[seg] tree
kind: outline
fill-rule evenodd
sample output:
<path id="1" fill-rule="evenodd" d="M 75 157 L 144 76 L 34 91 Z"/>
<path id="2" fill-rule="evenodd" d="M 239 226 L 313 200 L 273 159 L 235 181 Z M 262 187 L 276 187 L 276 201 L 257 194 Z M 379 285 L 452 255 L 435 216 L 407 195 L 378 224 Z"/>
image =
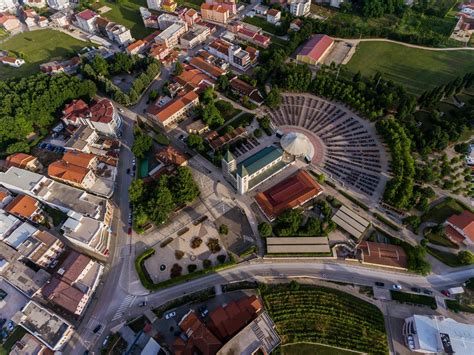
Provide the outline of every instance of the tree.
<path id="1" fill-rule="evenodd" d="M 254 130 L 253 134 L 255 138 L 261 138 L 263 134 L 261 129 L 258 129 L 258 128 Z"/>
<path id="2" fill-rule="evenodd" d="M 155 101 L 159 96 L 159 92 L 155 90 L 151 90 L 149 94 L 149 100 L 151 101 Z"/>
<path id="3" fill-rule="evenodd" d="M 219 234 L 226 235 L 229 233 L 229 229 L 227 225 L 225 224 L 221 224 L 219 227 Z"/>
<path id="4" fill-rule="evenodd" d="M 205 123 L 212 127 L 216 127 L 220 126 L 224 123 L 224 119 L 221 114 L 219 110 L 217 109 L 213 103 L 210 103 L 204 107 L 202 111 L 202 118 Z"/>
<path id="5" fill-rule="evenodd" d="M 23 141 L 19 141 L 21 142 L 16 142 L 11 144 L 7 147 L 6 152 L 8 154 L 13 154 L 18 152 L 22 152 L 27 153 L 30 151 L 30 146 L 27 142 Z"/>
<path id="6" fill-rule="evenodd" d="M 145 186 L 142 179 L 133 179 L 129 187 L 129 199 L 132 204 L 132 205 L 136 205 L 143 200 L 145 193 Z"/>
<path id="7" fill-rule="evenodd" d="M 114 74 L 118 74 L 123 72 L 130 73 L 131 69 L 132 69 L 133 63 L 130 57 L 124 52 L 117 52 L 114 56 L 112 65 L 111 66 L 111 70 Z"/>
<path id="8" fill-rule="evenodd" d="M 265 237 L 270 237 L 272 234 L 272 228 L 271 224 L 264 222 L 263 222 L 258 225 L 258 230 L 261 236 L 262 237 L 267 238 Z"/>
<path id="9" fill-rule="evenodd" d="M 159 181 L 158 185 L 155 189 L 154 193 L 154 197 L 148 202 L 149 217 L 156 225 L 160 225 L 168 219 L 169 215 L 173 210 L 175 205 L 173 200 L 173 196 L 171 192 L 165 184 L 165 180 L 162 176 Z"/>
<path id="10" fill-rule="evenodd" d="M 459 262 L 465 265 L 469 265 L 474 264 L 474 254 L 471 252 L 467 250 L 466 250 L 458 252 L 458 256 Z"/>
<path id="11" fill-rule="evenodd" d="M 206 87 L 204 91 L 202 93 L 200 99 L 202 103 L 206 105 L 213 104 L 214 102 L 214 89 L 211 87 Z"/>
<path id="12" fill-rule="evenodd" d="M 137 134 L 138 130 L 135 135 L 135 137 L 133 145 L 131 150 L 137 159 L 143 159 L 146 153 L 151 149 L 152 145 L 152 139 L 149 135 L 140 133 Z"/>
<path id="13" fill-rule="evenodd" d="M 174 75 L 175 74 L 177 76 L 181 75 L 183 73 L 184 69 L 183 65 L 178 61 L 177 60 L 175 67 Z"/>
<path id="14" fill-rule="evenodd" d="M 221 75 L 217 80 L 217 86 L 220 90 L 225 91 L 227 90 L 230 84 L 229 79 L 227 75 Z"/>
<path id="15" fill-rule="evenodd" d="M 100 75 L 104 76 L 108 75 L 108 64 L 107 62 L 102 56 L 96 55 L 91 62 L 91 66 L 98 75 Z"/>
<path id="16" fill-rule="evenodd" d="M 170 189 L 173 195 L 174 202 L 178 205 L 194 201 L 195 198 L 199 196 L 200 192 L 198 187 L 193 178 L 192 173 L 190 167 L 183 166 L 178 168 L 175 177 L 171 179 Z"/>
<path id="17" fill-rule="evenodd" d="M 205 149 L 203 143 L 203 138 L 196 134 L 189 134 L 188 138 L 187 139 L 187 143 L 188 147 L 195 149 L 198 151 L 202 151 Z"/>
<path id="18" fill-rule="evenodd" d="M 278 236 L 293 236 L 297 233 L 299 229 L 303 219 L 303 215 L 301 210 L 297 209 L 287 209 L 277 218 L 276 223 L 276 231 Z"/>
<path id="19" fill-rule="evenodd" d="M 266 97 L 265 104 L 270 108 L 275 108 L 279 106 L 281 104 L 282 100 L 281 94 L 277 88 L 273 87 Z"/>

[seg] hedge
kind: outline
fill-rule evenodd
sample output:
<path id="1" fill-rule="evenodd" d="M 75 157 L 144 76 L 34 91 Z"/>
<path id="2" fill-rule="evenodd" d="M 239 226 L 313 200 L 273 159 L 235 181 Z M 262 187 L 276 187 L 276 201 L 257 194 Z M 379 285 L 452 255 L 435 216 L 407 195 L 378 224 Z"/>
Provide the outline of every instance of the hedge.
<path id="1" fill-rule="evenodd" d="M 391 290 L 392 301 L 393 300 L 404 303 L 409 303 L 413 304 L 429 306 L 433 309 L 437 309 L 437 306 L 435 298 L 430 296 L 408 293 L 397 291 Z"/>
<path id="2" fill-rule="evenodd" d="M 396 231 L 400 231 L 400 227 L 393 223 L 389 220 L 381 215 L 377 213 L 373 213 L 374 217 L 392 229 Z"/>
<path id="3" fill-rule="evenodd" d="M 141 282 L 144 287 L 147 288 L 151 285 L 153 285 L 153 282 L 145 266 L 144 267 L 144 262 L 149 258 L 155 254 L 155 249 L 151 248 L 152 249 L 148 249 L 136 258 L 135 263 L 135 267 L 136 269 Z"/>
<path id="4" fill-rule="evenodd" d="M 460 312 L 474 313 L 474 307 L 466 305 L 461 304 L 456 300 L 452 300 L 446 299 L 445 301 L 447 308 L 457 313 Z"/>

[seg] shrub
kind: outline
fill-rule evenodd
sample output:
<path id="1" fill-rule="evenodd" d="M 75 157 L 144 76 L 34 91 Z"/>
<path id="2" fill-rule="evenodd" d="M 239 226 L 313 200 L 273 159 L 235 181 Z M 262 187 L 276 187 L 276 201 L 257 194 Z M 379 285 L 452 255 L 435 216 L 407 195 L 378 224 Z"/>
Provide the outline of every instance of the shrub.
<path id="1" fill-rule="evenodd" d="M 255 138 L 261 138 L 263 134 L 261 129 L 258 128 L 254 130 L 253 134 Z"/>
<path id="2" fill-rule="evenodd" d="M 197 269 L 197 265 L 195 264 L 191 264 L 187 266 L 188 272 L 188 273 L 192 273 L 193 272 Z"/>
<path id="3" fill-rule="evenodd" d="M 474 254 L 471 252 L 467 250 L 463 251 L 460 251 L 458 254 L 458 258 L 461 264 L 467 265 L 474 264 Z"/>
<path id="4" fill-rule="evenodd" d="M 196 237 L 191 240 L 191 245 L 192 249 L 195 249 L 199 247 L 202 243 L 203 242 L 201 238 L 200 237 Z"/>
<path id="5" fill-rule="evenodd" d="M 212 265 L 212 261 L 208 259 L 204 259 L 206 260 L 203 260 L 203 267 L 206 269 L 210 268 Z"/>
<path id="6" fill-rule="evenodd" d="M 226 255 L 224 254 L 220 254 L 222 255 L 218 255 L 217 258 L 218 262 L 222 264 L 226 261 Z"/>
<path id="7" fill-rule="evenodd" d="M 219 243 L 219 240 L 215 238 L 210 238 L 207 244 L 208 247 L 211 252 L 211 253 L 215 254 L 219 252 L 222 249 Z"/>
<path id="8" fill-rule="evenodd" d="M 180 250 L 176 250 L 175 253 L 175 258 L 178 260 L 182 259 L 185 253 L 184 252 Z"/>
<path id="9" fill-rule="evenodd" d="M 170 271 L 170 277 L 173 278 L 181 276 L 182 271 L 182 267 L 179 264 L 175 263 L 172 267 Z"/>
<path id="10" fill-rule="evenodd" d="M 270 237 L 272 234 L 272 227 L 269 223 L 263 222 L 258 225 L 258 230 L 262 238 L 263 237 Z"/>
<path id="11" fill-rule="evenodd" d="M 220 225 L 219 229 L 219 233 L 223 235 L 227 235 L 229 233 L 229 229 L 227 225 L 223 224 L 221 225 Z"/>

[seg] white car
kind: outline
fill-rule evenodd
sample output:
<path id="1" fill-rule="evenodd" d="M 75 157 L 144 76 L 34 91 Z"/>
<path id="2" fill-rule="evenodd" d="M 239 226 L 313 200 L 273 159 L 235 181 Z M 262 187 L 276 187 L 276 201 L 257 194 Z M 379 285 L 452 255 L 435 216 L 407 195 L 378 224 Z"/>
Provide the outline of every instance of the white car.
<path id="1" fill-rule="evenodd" d="M 176 312 L 172 311 L 174 312 L 167 313 L 165 316 L 165 319 L 168 320 L 176 316 Z"/>
<path id="2" fill-rule="evenodd" d="M 398 284 L 393 284 L 392 287 L 394 290 L 401 290 L 402 288 L 402 286 Z"/>
<path id="3" fill-rule="evenodd" d="M 118 108 L 119 112 L 123 113 L 125 111 L 121 108 Z"/>

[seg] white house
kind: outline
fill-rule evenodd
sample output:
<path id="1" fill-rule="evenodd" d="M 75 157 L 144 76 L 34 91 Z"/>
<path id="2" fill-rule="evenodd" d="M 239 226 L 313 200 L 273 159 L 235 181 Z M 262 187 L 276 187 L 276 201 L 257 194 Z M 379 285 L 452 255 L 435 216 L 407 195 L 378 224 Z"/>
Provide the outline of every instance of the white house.
<path id="1" fill-rule="evenodd" d="M 47 0 L 48 7 L 58 11 L 68 8 L 70 5 L 69 0 Z"/>
<path id="2" fill-rule="evenodd" d="M 96 30 L 95 22 L 98 15 L 93 11 L 89 9 L 87 9 L 77 14 L 76 15 L 77 26 L 83 30 L 89 33 L 94 33 Z"/>
<path id="3" fill-rule="evenodd" d="M 300 17 L 308 15 L 310 12 L 311 0 L 294 0 L 290 5 L 290 12 L 293 16 Z"/>
<path id="4" fill-rule="evenodd" d="M 0 0 L 0 12 L 4 12 L 4 11 L 13 13 L 15 12 L 18 5 L 19 5 L 17 0 Z"/>
<path id="5" fill-rule="evenodd" d="M 150 9 L 156 10 L 160 10 L 161 8 L 161 0 L 147 0 L 147 7 Z"/>
<path id="6" fill-rule="evenodd" d="M 105 28 L 108 38 L 123 46 L 127 46 L 131 43 L 135 41 L 131 34 L 129 29 L 124 26 L 123 25 L 112 22 L 110 22 Z"/>
<path id="7" fill-rule="evenodd" d="M 0 57 L 0 62 L 1 62 L 6 65 L 17 68 L 21 67 L 26 62 L 22 59 L 5 56 L 4 57 Z"/>
<path id="8" fill-rule="evenodd" d="M 275 9 L 271 9 L 267 11 L 266 18 L 267 22 L 268 22 L 275 25 L 279 23 L 281 19 L 281 11 Z"/>

